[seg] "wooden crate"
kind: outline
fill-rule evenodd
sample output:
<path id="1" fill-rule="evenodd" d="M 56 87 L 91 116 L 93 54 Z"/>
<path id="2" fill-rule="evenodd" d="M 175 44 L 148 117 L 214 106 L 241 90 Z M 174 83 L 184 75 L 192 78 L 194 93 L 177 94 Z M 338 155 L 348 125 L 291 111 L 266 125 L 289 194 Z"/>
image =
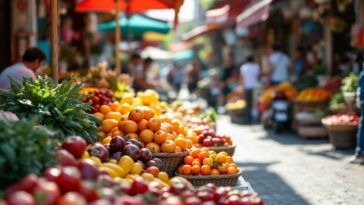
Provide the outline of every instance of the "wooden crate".
<path id="1" fill-rule="evenodd" d="M 328 101 L 324 101 L 310 102 L 294 101 L 293 104 L 293 113 L 294 115 L 299 112 L 314 112 L 318 109 L 320 109 L 327 110 L 328 106 Z"/>

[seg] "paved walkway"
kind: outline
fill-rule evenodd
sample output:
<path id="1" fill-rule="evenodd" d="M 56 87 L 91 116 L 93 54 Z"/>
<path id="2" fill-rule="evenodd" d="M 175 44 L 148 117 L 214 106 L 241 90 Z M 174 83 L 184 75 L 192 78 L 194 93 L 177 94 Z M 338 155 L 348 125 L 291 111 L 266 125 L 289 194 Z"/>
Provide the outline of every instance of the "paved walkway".
<path id="1" fill-rule="evenodd" d="M 218 133 L 231 134 L 238 146 L 234 156 L 235 160 L 243 170 L 243 175 L 246 180 L 251 183 L 253 188 L 265 201 L 267 205 L 364 205 L 364 166 L 354 165 L 347 163 L 353 153 L 352 151 L 334 151 L 327 140 L 305 140 L 291 134 L 275 135 L 266 131 L 260 126 L 244 126 L 231 124 L 228 117 L 220 117 L 218 124 Z"/>

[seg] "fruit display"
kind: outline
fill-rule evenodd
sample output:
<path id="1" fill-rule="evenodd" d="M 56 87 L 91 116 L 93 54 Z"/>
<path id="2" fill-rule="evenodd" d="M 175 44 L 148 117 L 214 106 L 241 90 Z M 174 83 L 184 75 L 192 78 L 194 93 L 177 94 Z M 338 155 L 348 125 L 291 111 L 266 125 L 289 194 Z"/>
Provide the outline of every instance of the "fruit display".
<path id="1" fill-rule="evenodd" d="M 302 90 L 296 98 L 296 101 L 303 102 L 312 102 L 325 101 L 330 99 L 332 95 L 333 94 L 329 91 L 323 88 L 309 88 Z"/>
<path id="2" fill-rule="evenodd" d="M 237 165 L 233 161 L 232 157 L 227 154 L 226 152 L 222 152 L 218 153 L 211 151 L 207 148 L 195 148 L 190 151 L 189 155 L 184 158 L 183 163 L 177 170 L 179 174 L 186 175 L 223 175 L 227 174 L 228 175 L 237 174 L 239 171 Z"/>
<path id="3" fill-rule="evenodd" d="M 339 109 L 345 109 L 346 105 L 345 104 L 344 96 L 342 92 L 339 92 L 334 95 L 333 96 L 331 99 L 329 104 L 330 108 L 330 109 L 334 110 Z"/>
<path id="4" fill-rule="evenodd" d="M 74 81 L 73 78 L 65 80 L 61 83 L 57 84 L 49 77 L 41 77 L 36 80 L 29 78 L 26 79 L 21 83 L 11 79 L 11 89 L 0 93 L 0 109 L 14 113 L 20 118 L 24 118 L 29 119 L 36 116 L 40 124 L 51 128 L 56 132 L 56 136 L 59 140 L 63 140 L 66 136 L 73 135 L 78 135 L 83 137 L 90 143 L 95 142 L 98 136 L 98 127 L 102 121 L 87 112 L 91 107 L 87 104 L 83 103 L 81 100 L 83 96 L 80 93 L 82 88 L 82 84 L 73 85 Z"/>
<path id="5" fill-rule="evenodd" d="M 324 124 L 331 125 L 358 125 L 359 123 L 360 117 L 356 115 L 352 114 L 354 115 L 341 114 L 337 114 L 335 115 L 331 115 L 326 117 L 322 120 Z"/>
<path id="6" fill-rule="evenodd" d="M 264 105 L 270 105 L 271 103 L 272 97 L 275 92 L 284 92 L 287 98 L 290 100 L 294 99 L 297 95 L 297 92 L 293 85 L 288 82 L 284 82 L 276 86 L 269 88 L 264 91 L 260 97 L 259 101 Z"/>
<path id="7" fill-rule="evenodd" d="M 350 74 L 350 75 L 346 77 L 342 80 L 342 84 L 341 88 L 342 92 L 356 92 L 358 86 L 359 80 L 359 79 L 358 75 L 354 74 Z"/>
<path id="8" fill-rule="evenodd" d="M 99 112 L 100 110 L 100 106 L 103 105 L 110 105 L 111 103 L 116 101 L 116 99 L 113 95 L 112 91 L 110 90 L 97 90 L 99 89 L 88 92 L 87 90 L 83 91 L 88 95 L 86 97 L 81 100 L 86 103 L 89 102 L 92 107 L 92 109 L 88 112 L 92 113 Z"/>
<path id="9" fill-rule="evenodd" d="M 226 104 L 226 108 L 229 110 L 240 110 L 245 109 L 246 105 L 246 102 L 244 100 L 240 99 L 233 102 L 230 102 Z"/>
<path id="10" fill-rule="evenodd" d="M 213 130 L 208 130 L 208 129 L 198 133 L 200 134 L 198 135 L 199 139 L 199 144 L 195 145 L 197 147 L 202 147 L 200 146 L 207 147 L 228 147 L 233 145 L 231 137 L 227 135 L 219 135 Z"/>

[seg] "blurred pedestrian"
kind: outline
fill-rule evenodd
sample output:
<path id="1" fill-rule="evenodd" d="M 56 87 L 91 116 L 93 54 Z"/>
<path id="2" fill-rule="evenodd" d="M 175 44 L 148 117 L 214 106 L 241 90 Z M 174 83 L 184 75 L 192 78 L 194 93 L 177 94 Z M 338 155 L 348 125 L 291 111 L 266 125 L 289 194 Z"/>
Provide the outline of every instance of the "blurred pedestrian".
<path id="1" fill-rule="evenodd" d="M 180 65 L 176 64 L 175 64 L 170 72 L 171 83 L 177 95 L 178 95 L 182 85 L 184 81 L 185 74 L 183 69 Z"/>
<path id="2" fill-rule="evenodd" d="M 190 94 L 192 98 L 194 98 L 196 97 L 196 93 L 198 82 L 200 79 L 200 71 L 199 66 L 197 61 L 192 62 L 194 63 L 188 65 L 187 68 L 187 86 Z"/>
<path id="3" fill-rule="evenodd" d="M 248 56 L 250 57 L 247 57 L 246 63 L 241 66 L 240 70 L 241 84 L 244 89 L 244 95 L 246 102 L 246 122 L 250 124 L 253 122 L 253 115 L 254 103 L 253 105 L 254 99 L 254 89 L 258 87 L 259 86 L 259 82 L 260 70 L 259 66 L 256 62 L 255 64 L 254 57 L 252 56 Z"/>
<path id="4" fill-rule="evenodd" d="M 237 70 L 235 65 L 231 56 L 228 56 L 226 60 L 224 68 L 222 77 L 221 79 L 224 84 L 223 92 L 224 96 L 224 98 L 232 91 L 230 87 L 231 82 L 232 83 L 234 75 L 234 74 L 238 73 L 235 71 Z"/>
<path id="5" fill-rule="evenodd" d="M 212 107 L 216 110 L 218 110 L 219 106 L 219 104 L 222 94 L 222 89 L 224 88 L 224 84 L 220 79 L 218 73 L 214 70 L 213 69 L 210 75 L 210 89 L 208 101 L 208 105 Z"/>
<path id="6" fill-rule="evenodd" d="M 138 69 L 137 68 L 138 73 L 135 74 L 134 79 L 134 89 L 137 91 L 142 91 L 148 89 L 150 89 L 154 87 L 152 83 L 149 82 L 148 75 L 150 68 L 153 62 L 153 61 L 150 57 L 147 58 L 143 60 L 142 69 L 139 73 Z"/>
<path id="7" fill-rule="evenodd" d="M 43 66 L 46 59 L 46 57 L 43 51 L 38 48 L 34 47 L 32 48 L 28 48 L 23 55 L 21 61 L 13 65 L 8 67 L 1 73 L 0 78 L 0 88 L 3 89 L 9 89 L 11 86 L 9 77 L 21 83 L 23 80 L 23 78 L 31 78 L 36 79 L 35 71 L 39 68 Z"/>
<path id="8" fill-rule="evenodd" d="M 364 165 L 364 118 L 363 120 L 364 114 L 364 73 L 363 66 L 364 66 L 363 62 L 360 63 L 361 71 L 359 77 L 359 83 L 357 93 L 358 99 L 356 100 L 360 101 L 356 104 L 359 104 L 361 113 L 360 121 L 359 123 L 357 135 L 357 147 L 356 147 L 354 159 L 351 160 L 351 163 L 360 164 Z"/>
<path id="9" fill-rule="evenodd" d="M 271 71 L 271 85 L 275 86 L 289 79 L 289 74 L 290 60 L 288 56 L 281 51 L 281 47 L 278 45 L 274 45 L 272 48 L 272 53 L 269 57 L 268 61 L 269 60 Z"/>
<path id="10" fill-rule="evenodd" d="M 299 81 L 300 77 L 304 74 L 305 68 L 305 60 L 303 52 L 303 48 L 302 47 L 298 47 L 296 51 L 293 58 L 293 63 L 295 74 L 296 81 Z"/>

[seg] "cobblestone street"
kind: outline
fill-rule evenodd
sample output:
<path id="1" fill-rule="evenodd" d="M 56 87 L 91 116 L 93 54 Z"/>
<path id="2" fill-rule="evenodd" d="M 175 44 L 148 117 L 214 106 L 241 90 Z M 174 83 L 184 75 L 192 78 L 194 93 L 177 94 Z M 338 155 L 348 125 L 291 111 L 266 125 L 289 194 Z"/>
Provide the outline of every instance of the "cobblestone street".
<path id="1" fill-rule="evenodd" d="M 364 166 L 353 165 L 348 162 L 353 153 L 352 151 L 334 151 L 330 145 L 328 140 L 308 140 L 302 139 L 292 134 L 275 135 L 266 131 L 260 126 L 246 126 L 231 124 L 228 117 L 221 116 L 217 125 L 219 125 L 218 130 L 226 134 L 230 134 L 238 145 L 234 156 L 236 161 L 243 170 L 243 175 L 246 180 L 251 183 L 253 188 L 265 201 L 267 205 L 336 205 L 340 204 L 345 205 L 360 205 L 364 204 Z"/>

